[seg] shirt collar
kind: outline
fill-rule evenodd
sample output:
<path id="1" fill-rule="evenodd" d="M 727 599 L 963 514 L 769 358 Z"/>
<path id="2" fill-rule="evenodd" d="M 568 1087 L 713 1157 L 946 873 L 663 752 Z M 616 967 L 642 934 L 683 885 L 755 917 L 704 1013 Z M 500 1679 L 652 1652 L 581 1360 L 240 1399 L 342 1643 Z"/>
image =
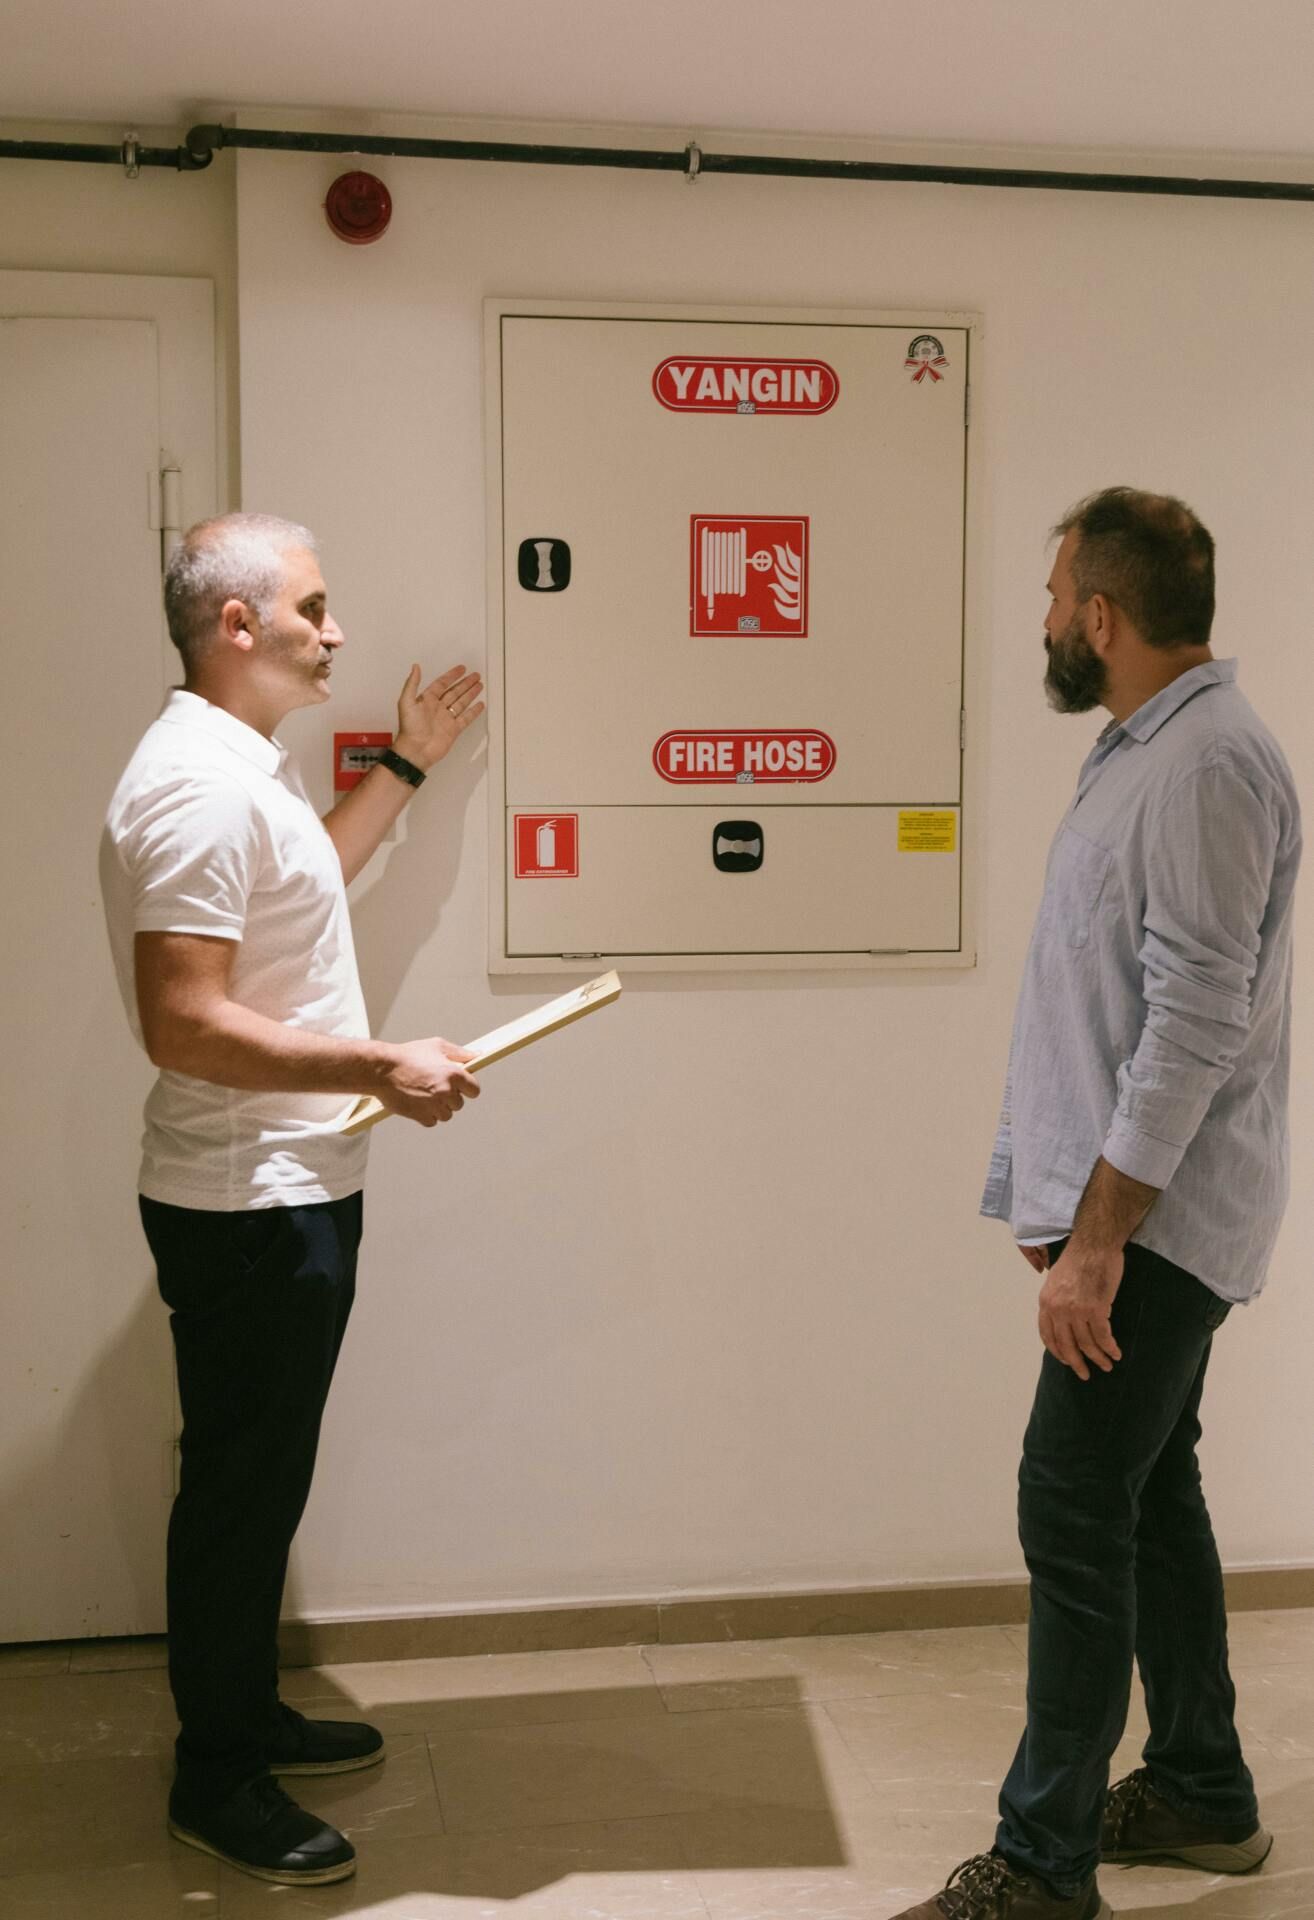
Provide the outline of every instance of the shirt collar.
<path id="1" fill-rule="evenodd" d="M 1111 743 L 1119 733 L 1124 733 L 1141 743 L 1147 742 L 1176 712 L 1199 692 L 1212 685 L 1235 683 L 1237 676 L 1236 659 L 1208 661 L 1182 674 L 1147 701 L 1122 723 L 1111 723 L 1100 736 L 1100 743 Z"/>
<path id="2" fill-rule="evenodd" d="M 277 774 L 286 758 L 286 750 L 276 738 L 267 738 L 226 710 L 187 690 L 176 688 L 169 693 L 159 718 L 167 723 L 197 728 L 216 737 L 270 776 Z"/>

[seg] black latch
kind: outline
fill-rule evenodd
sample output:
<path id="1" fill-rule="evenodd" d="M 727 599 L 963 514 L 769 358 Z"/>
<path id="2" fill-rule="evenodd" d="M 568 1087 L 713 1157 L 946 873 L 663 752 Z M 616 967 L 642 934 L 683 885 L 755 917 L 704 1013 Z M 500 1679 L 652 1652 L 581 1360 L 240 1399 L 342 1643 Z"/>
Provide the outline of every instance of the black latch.
<path id="1" fill-rule="evenodd" d="M 571 549 L 565 541 L 555 538 L 542 537 L 524 540 L 520 543 L 517 560 L 519 584 L 526 590 L 540 592 L 561 592 L 569 586 L 571 575 Z"/>
<path id="2" fill-rule="evenodd" d="M 757 871 L 763 863 L 764 839 L 761 826 L 757 822 L 729 820 L 718 823 L 713 832 L 713 858 L 715 867 L 721 872 L 738 873 Z"/>

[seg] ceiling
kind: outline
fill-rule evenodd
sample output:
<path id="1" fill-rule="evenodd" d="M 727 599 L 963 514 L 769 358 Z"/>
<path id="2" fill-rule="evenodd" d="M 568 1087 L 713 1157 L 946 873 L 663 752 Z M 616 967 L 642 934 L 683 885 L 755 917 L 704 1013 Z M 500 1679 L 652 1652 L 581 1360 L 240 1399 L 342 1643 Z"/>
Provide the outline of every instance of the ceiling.
<path id="1" fill-rule="evenodd" d="M 440 116 L 659 126 L 693 134 L 720 129 L 923 142 L 1314 156 L 1314 4 L 1309 0 L 905 0 L 536 0 L 236 0 L 179 5 L 179 0 L 0 0 L 0 116 L 175 127 L 235 105 L 394 110 Z"/>

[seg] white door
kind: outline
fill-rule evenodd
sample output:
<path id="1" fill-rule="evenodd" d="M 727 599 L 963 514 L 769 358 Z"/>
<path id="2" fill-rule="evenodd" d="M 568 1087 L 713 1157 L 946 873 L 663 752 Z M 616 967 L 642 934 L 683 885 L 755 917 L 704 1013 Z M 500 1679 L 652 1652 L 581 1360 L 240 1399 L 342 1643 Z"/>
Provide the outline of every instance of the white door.
<path id="1" fill-rule="evenodd" d="M 157 492 L 162 443 L 160 330 L 153 318 L 31 317 L 21 306 L 51 306 L 7 275 L 0 287 L 0 574 L 6 585 L 7 936 L 0 961 L 9 1035 L 9 1123 L 0 1179 L 5 1235 L 5 1338 L 0 1344 L 0 1467 L 7 1576 L 0 1584 L 0 1641 L 155 1632 L 163 1625 L 163 1554 L 172 1482 L 174 1402 L 168 1327 L 134 1209 L 141 1107 L 152 1071 L 128 1035 L 108 959 L 97 882 L 97 849 L 106 803 L 136 740 L 157 711 L 165 688 Z M 192 504 L 212 505 L 213 442 L 208 470 Z"/>

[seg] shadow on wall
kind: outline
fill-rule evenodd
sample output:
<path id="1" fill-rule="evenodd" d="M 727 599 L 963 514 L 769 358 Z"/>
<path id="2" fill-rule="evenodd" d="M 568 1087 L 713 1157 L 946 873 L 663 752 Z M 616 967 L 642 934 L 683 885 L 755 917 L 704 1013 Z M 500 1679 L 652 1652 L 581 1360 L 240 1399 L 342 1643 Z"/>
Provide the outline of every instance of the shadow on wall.
<path id="1" fill-rule="evenodd" d="M 478 724 L 461 737 L 405 813 L 405 839 L 378 852 L 352 891 L 350 913 L 362 982 L 374 1035 L 385 1033 L 408 972 L 419 952 L 441 931 L 445 910 L 456 886 L 473 798 L 481 790 L 487 762 L 486 741 Z M 286 1616 L 296 1617 L 305 1599 L 300 1580 L 298 1541 L 293 1539 L 282 1607 Z M 447 973 L 469 968 L 469 956 L 464 952 L 448 960 Z M 436 998 L 432 1010 L 435 1030 L 442 1017 Z M 477 927 L 483 941 L 482 912 Z"/>
<path id="2" fill-rule="evenodd" d="M 404 841 L 375 857 L 350 905 L 353 929 L 373 1032 L 381 1033 L 390 1017 L 406 975 L 417 954 L 439 932 L 459 871 L 473 796 L 481 787 L 487 764 L 486 742 L 477 722 L 429 777 L 429 785 L 406 810 Z M 448 971 L 468 970 L 472 956 L 483 966 L 483 915 L 478 920 L 478 955 L 453 954 Z"/>

